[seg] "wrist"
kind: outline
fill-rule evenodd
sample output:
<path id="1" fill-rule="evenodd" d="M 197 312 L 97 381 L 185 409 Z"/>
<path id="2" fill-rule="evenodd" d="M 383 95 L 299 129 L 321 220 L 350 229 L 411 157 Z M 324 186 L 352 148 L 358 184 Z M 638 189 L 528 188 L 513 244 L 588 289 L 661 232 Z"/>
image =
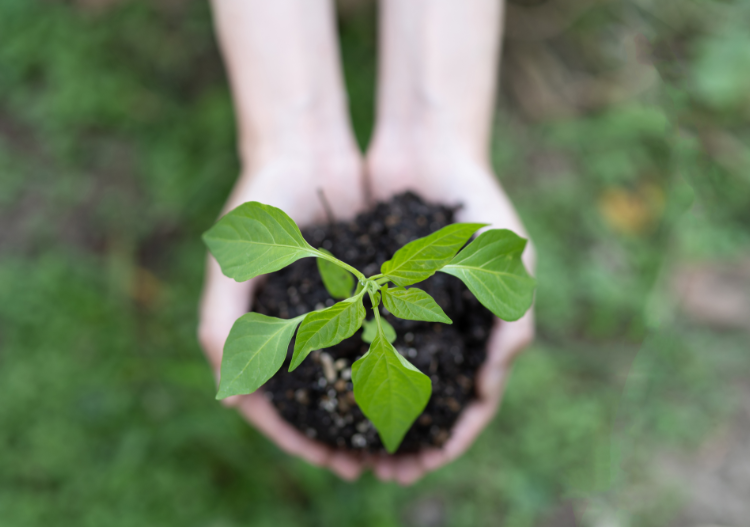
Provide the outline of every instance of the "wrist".
<path id="1" fill-rule="evenodd" d="M 327 142 L 310 149 L 301 142 L 299 148 L 270 151 L 263 155 L 253 155 L 243 160 L 240 175 L 225 206 L 226 212 L 248 200 L 254 200 L 269 204 L 291 212 L 296 222 L 300 225 L 319 220 L 324 212 L 321 201 L 315 194 L 322 191 L 330 204 L 336 218 L 350 218 L 361 205 L 362 163 L 361 155 L 353 149 L 332 147 Z"/>
<path id="2" fill-rule="evenodd" d="M 462 167 L 469 165 L 480 167 L 488 172 L 492 171 L 488 148 L 484 145 L 448 126 L 428 120 L 417 120 L 407 124 L 382 123 L 377 126 L 366 157 L 370 173 L 377 174 L 388 172 L 433 174 L 437 173 L 452 172 L 450 167 Z"/>
<path id="3" fill-rule="evenodd" d="M 409 157 L 412 165 L 423 165 L 437 159 L 459 159 L 484 166 L 490 167 L 489 144 L 488 134 L 480 133 L 452 118 L 448 111 L 438 108 L 423 108 L 411 113 L 411 117 L 387 116 L 380 116 L 368 151 L 368 158 L 397 157 Z"/>
<path id="4" fill-rule="evenodd" d="M 243 169 L 247 172 L 255 172 L 260 168 L 276 161 L 286 161 L 302 163 L 313 166 L 341 163 L 350 163 L 360 156 L 354 135 L 345 118 L 338 119 L 312 112 L 290 110 L 285 116 L 281 116 L 269 126 L 240 131 L 239 146 L 239 153 Z"/>

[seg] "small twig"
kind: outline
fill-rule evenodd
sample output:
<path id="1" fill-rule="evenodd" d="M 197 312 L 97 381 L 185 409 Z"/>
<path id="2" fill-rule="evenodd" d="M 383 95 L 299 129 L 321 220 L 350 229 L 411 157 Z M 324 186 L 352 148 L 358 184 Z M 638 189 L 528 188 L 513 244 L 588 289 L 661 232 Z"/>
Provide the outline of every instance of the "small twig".
<path id="1" fill-rule="evenodd" d="M 374 202 L 372 188 L 372 183 L 369 172 L 366 166 L 363 169 L 363 186 L 365 203 L 368 209 L 374 207 Z"/>
<path id="2" fill-rule="evenodd" d="M 335 226 L 335 218 L 329 203 L 326 198 L 322 188 L 318 188 L 317 191 L 318 196 L 321 203 L 327 216 L 328 222 L 331 226 Z"/>

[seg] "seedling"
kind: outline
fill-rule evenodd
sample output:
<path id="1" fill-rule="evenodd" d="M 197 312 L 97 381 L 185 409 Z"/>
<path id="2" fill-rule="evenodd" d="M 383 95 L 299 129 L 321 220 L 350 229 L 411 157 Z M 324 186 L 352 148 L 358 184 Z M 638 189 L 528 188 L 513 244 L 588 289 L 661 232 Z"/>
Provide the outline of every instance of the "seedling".
<path id="1" fill-rule="evenodd" d="M 365 415 L 375 426 L 388 452 L 395 452 L 408 429 L 425 407 L 431 395 L 431 380 L 394 349 L 395 331 L 381 316 L 379 306 L 381 302 L 390 313 L 402 319 L 445 323 L 452 323 L 432 297 L 422 290 L 411 286 L 428 278 L 438 271 L 458 277 L 485 307 L 502 320 L 518 320 L 531 306 L 535 282 L 524 267 L 521 257 L 527 241 L 511 231 L 503 229 L 487 230 L 461 250 L 475 232 L 487 224 L 455 223 L 405 245 L 381 266 L 381 273 L 368 277 L 323 249 L 315 249 L 306 242 L 294 221 L 280 209 L 256 202 L 247 202 L 228 213 L 202 236 L 225 275 L 239 282 L 279 270 L 302 258 L 315 256 L 325 287 L 334 299 L 342 299 L 333 306 L 286 320 L 250 312 L 235 321 L 225 344 L 217 399 L 255 392 L 282 367 L 291 340 L 297 330 L 289 372 L 295 370 L 312 351 L 330 347 L 353 335 L 364 323 L 363 340 L 370 343 L 369 351 L 351 366 L 355 400 Z M 365 294 L 370 298 L 375 319 L 365 321 L 366 311 L 362 301 Z"/>

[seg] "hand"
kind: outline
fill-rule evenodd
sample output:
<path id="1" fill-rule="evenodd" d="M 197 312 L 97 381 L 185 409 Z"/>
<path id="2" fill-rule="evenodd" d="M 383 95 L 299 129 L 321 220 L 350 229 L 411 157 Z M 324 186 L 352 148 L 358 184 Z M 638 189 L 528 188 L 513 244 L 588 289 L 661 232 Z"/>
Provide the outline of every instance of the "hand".
<path id="1" fill-rule="evenodd" d="M 222 213 L 223 214 L 245 202 L 253 200 L 279 207 L 292 217 L 301 226 L 326 219 L 318 194 L 322 189 L 337 219 L 352 218 L 364 205 L 361 176 L 361 162 L 356 152 L 343 155 L 328 156 L 323 161 L 310 159 L 281 159 L 268 162 L 257 170 L 249 170 L 240 177 Z M 307 438 L 283 419 L 260 392 L 245 396 L 233 396 L 222 401 L 228 406 L 237 406 L 246 419 L 282 449 L 307 461 L 313 465 L 327 467 L 345 480 L 356 480 L 363 468 L 363 462 L 353 455 L 327 446 Z M 199 339 L 218 380 L 224 343 L 235 320 L 250 310 L 254 292 L 260 278 L 239 283 L 223 275 L 216 260 L 209 255 L 200 309 Z"/>
<path id="2" fill-rule="evenodd" d="M 368 155 L 368 172 L 375 199 L 383 200 L 406 190 L 415 191 L 428 201 L 463 206 L 457 213 L 456 221 L 490 223 L 492 228 L 508 228 L 528 239 L 527 233 L 510 201 L 503 191 L 491 169 L 462 151 L 459 145 L 448 140 L 429 146 L 415 145 L 401 139 L 392 142 L 380 136 Z M 478 399 L 463 410 L 446 444 L 441 449 L 431 449 L 412 455 L 383 456 L 373 461 L 373 471 L 383 481 L 395 480 L 403 485 L 411 484 L 428 472 L 436 469 L 455 459 L 468 449 L 497 411 L 512 360 L 534 337 L 533 313 L 531 310 L 518 321 L 504 322 L 496 319 L 488 343 L 487 360 L 478 373 L 476 389 Z M 524 262 L 528 270 L 533 273 L 535 265 L 534 247 L 529 242 L 523 255 Z"/>

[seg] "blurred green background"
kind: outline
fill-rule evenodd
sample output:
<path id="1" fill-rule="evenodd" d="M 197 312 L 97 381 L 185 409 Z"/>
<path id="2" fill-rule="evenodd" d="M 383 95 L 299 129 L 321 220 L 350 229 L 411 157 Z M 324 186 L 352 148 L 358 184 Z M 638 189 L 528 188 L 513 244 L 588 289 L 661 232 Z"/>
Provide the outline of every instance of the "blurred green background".
<path id="1" fill-rule="evenodd" d="M 681 0 L 516 0 L 509 2 L 493 157 L 498 176 L 519 209 L 539 249 L 538 339 L 514 366 L 500 414 L 466 456 L 408 489 L 378 482 L 369 474 L 353 485 L 285 455 L 214 400 L 214 383 L 196 342 L 196 311 L 205 252 L 198 235 L 213 222 L 238 172 L 232 108 L 206 0 L 3 0 L 0 4 L 0 525 L 163 525 L 618 524 L 747 524 L 750 512 L 750 183 L 750 2 Z M 342 51 L 354 125 L 363 146 L 373 125 L 377 7 L 371 2 L 350 0 L 339 5 Z"/>

